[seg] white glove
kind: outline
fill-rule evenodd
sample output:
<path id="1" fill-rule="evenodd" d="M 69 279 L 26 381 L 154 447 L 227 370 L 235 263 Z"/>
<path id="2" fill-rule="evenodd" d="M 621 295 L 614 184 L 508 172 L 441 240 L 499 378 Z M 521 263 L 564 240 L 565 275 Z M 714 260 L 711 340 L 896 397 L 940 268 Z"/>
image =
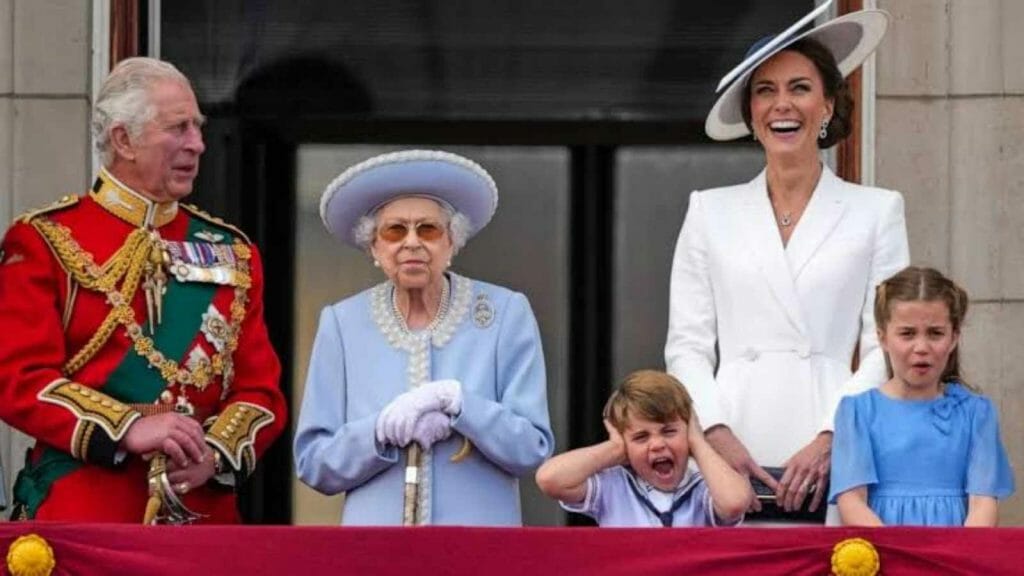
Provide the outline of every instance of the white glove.
<path id="1" fill-rule="evenodd" d="M 434 443 L 442 441 L 448 438 L 451 434 L 451 417 L 439 411 L 432 411 L 424 414 L 416 421 L 412 435 L 412 440 L 419 444 L 424 451 L 429 450 Z"/>
<path id="2" fill-rule="evenodd" d="M 396 397 L 382 410 L 376 422 L 375 432 L 378 443 L 405 447 L 411 441 L 415 424 L 422 414 L 433 411 L 440 411 L 448 415 L 457 415 L 461 410 L 462 398 L 461 385 L 457 380 L 440 380 L 425 383 Z"/>

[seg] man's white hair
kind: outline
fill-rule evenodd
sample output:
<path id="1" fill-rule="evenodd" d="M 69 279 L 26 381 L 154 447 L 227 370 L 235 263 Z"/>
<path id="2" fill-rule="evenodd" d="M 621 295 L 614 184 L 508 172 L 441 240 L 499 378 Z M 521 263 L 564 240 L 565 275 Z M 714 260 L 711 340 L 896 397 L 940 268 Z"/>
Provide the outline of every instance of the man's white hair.
<path id="1" fill-rule="evenodd" d="M 161 81 L 177 81 L 191 87 L 189 80 L 174 66 L 168 62 L 146 57 L 136 57 L 126 59 L 118 63 L 106 78 L 101 87 L 93 109 L 91 125 L 96 151 L 101 155 L 101 161 L 104 166 L 109 166 L 114 159 L 114 151 L 110 140 L 111 130 L 117 123 L 125 127 L 130 137 L 137 138 L 141 133 L 145 124 L 155 117 L 156 110 L 150 99 L 149 91 L 152 86 Z"/>

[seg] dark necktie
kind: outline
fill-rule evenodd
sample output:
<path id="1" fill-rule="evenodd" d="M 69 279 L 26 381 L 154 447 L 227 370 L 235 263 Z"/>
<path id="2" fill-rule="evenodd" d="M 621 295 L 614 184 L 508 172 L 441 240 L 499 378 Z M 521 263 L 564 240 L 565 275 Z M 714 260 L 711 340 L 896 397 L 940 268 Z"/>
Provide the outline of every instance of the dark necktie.
<path id="1" fill-rule="evenodd" d="M 659 518 L 663 527 L 672 527 L 673 523 L 674 512 L 685 502 L 687 494 L 686 492 L 673 501 L 672 505 L 668 511 L 660 512 L 646 496 L 640 491 L 635 482 L 627 481 L 627 483 L 636 496 L 653 514 Z"/>

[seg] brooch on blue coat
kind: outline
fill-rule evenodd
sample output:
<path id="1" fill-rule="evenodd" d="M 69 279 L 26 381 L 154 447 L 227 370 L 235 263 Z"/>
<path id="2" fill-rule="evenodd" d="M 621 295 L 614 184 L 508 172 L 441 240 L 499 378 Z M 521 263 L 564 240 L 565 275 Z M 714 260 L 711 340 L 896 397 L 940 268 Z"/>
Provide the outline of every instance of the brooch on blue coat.
<path id="1" fill-rule="evenodd" d="M 473 305 L 473 319 L 475 324 L 480 328 L 487 328 L 493 323 L 495 316 L 495 311 L 486 294 L 478 294 Z"/>

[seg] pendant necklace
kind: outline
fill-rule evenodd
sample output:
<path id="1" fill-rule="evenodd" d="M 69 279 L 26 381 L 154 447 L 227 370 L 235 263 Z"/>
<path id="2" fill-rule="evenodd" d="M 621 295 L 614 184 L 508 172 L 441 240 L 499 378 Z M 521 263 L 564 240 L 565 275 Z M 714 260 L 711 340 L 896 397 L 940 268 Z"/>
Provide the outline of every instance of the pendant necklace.
<path id="1" fill-rule="evenodd" d="M 774 199 L 769 191 L 769 199 L 773 212 L 776 217 L 777 225 L 782 228 L 787 228 L 793 225 L 793 210 L 783 211 L 779 210 Z"/>

